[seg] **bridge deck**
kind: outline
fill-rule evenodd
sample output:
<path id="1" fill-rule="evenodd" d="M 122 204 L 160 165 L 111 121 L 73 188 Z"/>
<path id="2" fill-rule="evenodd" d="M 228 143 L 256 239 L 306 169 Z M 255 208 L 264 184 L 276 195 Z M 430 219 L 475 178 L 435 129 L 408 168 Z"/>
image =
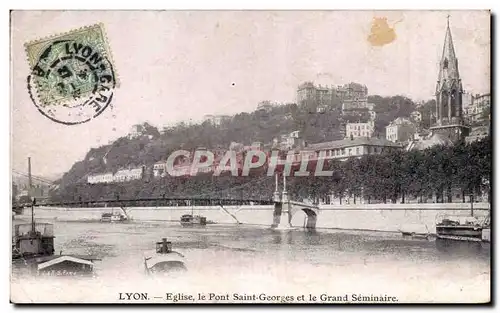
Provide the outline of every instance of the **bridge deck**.
<path id="1" fill-rule="evenodd" d="M 34 204 L 34 206 L 65 207 L 91 207 L 114 206 L 137 207 L 160 206 L 200 206 L 221 205 L 225 206 L 252 205 L 273 205 L 273 200 L 251 199 L 228 199 L 206 198 L 139 198 L 137 199 L 118 199 L 77 201 L 55 202 L 44 202 L 40 201 Z M 32 204 L 22 204 L 13 207 L 14 210 L 18 208 L 30 207 Z"/>

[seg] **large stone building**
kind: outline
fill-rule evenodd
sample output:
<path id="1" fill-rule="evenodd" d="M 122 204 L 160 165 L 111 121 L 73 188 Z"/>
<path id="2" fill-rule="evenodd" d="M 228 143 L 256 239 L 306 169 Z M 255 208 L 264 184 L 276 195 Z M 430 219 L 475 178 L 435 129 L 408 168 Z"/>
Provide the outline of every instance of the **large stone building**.
<path id="1" fill-rule="evenodd" d="M 313 82 L 305 82 L 298 86 L 297 91 L 297 104 L 315 104 L 318 106 L 330 106 L 336 103 L 342 103 L 346 100 L 351 100 L 366 99 L 368 94 L 368 88 L 364 85 L 352 82 L 347 84 L 336 86 L 324 86 L 320 85 L 316 86 Z"/>
<path id="2" fill-rule="evenodd" d="M 334 159 L 345 160 L 351 157 L 362 157 L 363 155 L 378 154 L 388 151 L 401 149 L 400 145 L 388 141 L 380 138 L 366 138 L 358 137 L 360 138 L 347 139 L 311 144 L 303 150 L 307 152 L 312 152 L 310 155 L 312 160 L 319 158 L 323 153 L 325 159 Z"/>

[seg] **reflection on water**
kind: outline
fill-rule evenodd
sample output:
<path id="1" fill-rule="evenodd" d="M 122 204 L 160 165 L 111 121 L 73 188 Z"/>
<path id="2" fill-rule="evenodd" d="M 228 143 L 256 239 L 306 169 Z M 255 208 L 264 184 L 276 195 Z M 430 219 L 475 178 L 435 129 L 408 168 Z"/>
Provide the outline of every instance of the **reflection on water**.
<path id="1" fill-rule="evenodd" d="M 265 292 L 278 295 L 291 294 L 327 293 L 337 295 L 352 293 L 395 295 L 402 302 L 489 301 L 490 276 L 490 247 L 476 243 L 453 243 L 436 240 L 404 240 L 400 235 L 388 233 L 359 233 L 335 231 L 276 231 L 266 227 L 209 225 L 204 228 L 182 228 L 178 223 L 158 222 L 134 222 L 119 224 L 64 222 L 55 221 L 55 236 L 56 252 L 92 255 L 103 260 L 96 263 L 96 279 L 76 280 L 70 286 L 65 279 L 39 278 L 22 279 L 17 274 L 13 276 L 13 299 L 35 301 L 118 302 L 118 292 L 145 292 L 161 296 L 167 292 L 204 293 L 258 293 Z M 185 276 L 165 280 L 144 276 L 143 253 L 154 249 L 156 241 L 165 237 L 172 241 L 173 249 L 186 255 L 188 271 Z"/>

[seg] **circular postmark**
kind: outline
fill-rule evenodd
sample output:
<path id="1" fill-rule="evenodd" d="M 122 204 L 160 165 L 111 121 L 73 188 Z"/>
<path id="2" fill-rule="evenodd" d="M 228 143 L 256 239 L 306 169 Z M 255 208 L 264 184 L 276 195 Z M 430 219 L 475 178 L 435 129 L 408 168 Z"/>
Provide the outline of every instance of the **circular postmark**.
<path id="1" fill-rule="evenodd" d="M 43 115 L 56 122 L 68 125 L 81 124 L 89 121 L 101 114 L 111 103 L 116 82 L 114 71 L 111 63 L 106 54 L 105 48 L 98 42 L 94 43 L 88 40 L 69 39 L 52 41 L 41 50 L 39 56 L 36 60 L 31 72 L 27 79 L 28 89 L 30 97 L 37 108 Z"/>

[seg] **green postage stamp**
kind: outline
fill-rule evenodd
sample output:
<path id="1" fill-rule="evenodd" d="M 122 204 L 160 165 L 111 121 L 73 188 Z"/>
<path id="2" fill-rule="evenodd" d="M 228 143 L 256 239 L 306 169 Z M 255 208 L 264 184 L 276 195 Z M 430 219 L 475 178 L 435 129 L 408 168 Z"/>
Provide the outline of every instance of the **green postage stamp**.
<path id="1" fill-rule="evenodd" d="M 115 73 L 111 58 L 111 54 L 102 25 L 98 24 L 82 28 L 58 35 L 31 42 L 25 45 L 31 72 L 27 79 L 30 96 L 33 102 L 40 112 L 55 122 L 70 125 L 87 122 L 101 114 L 111 103 L 113 96 L 113 92 L 117 85 Z"/>

